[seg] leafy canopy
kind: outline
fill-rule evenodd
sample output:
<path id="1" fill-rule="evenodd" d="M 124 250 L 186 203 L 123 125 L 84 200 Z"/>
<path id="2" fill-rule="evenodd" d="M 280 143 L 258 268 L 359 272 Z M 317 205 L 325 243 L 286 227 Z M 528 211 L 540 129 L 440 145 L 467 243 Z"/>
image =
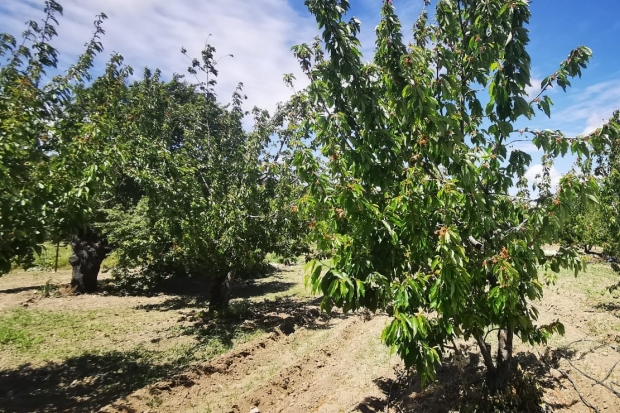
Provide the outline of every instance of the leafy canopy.
<path id="1" fill-rule="evenodd" d="M 543 296 L 543 284 L 554 281 L 553 273 L 564 267 L 580 271 L 584 266 L 575 248 L 563 248 L 554 256 L 545 256 L 543 246 L 557 241 L 559 229 L 575 203 L 597 188 L 593 179 L 573 173 L 563 176 L 558 189 L 553 193 L 548 174 L 555 158 L 568 152 L 586 157 L 590 152 L 583 138 L 567 138 L 561 131 L 514 129 L 514 122 L 532 119 L 539 111 L 549 116 L 552 103 L 546 92 L 552 87 L 566 88 L 573 77 L 580 76 L 592 52 L 583 46 L 573 50 L 557 71 L 542 82 L 539 95 L 531 100 L 525 90 L 530 84 L 530 57 L 527 52 L 529 5 L 525 0 L 442 0 L 437 3 L 433 22 L 424 9 L 413 28 L 413 42 L 404 44 L 400 23 L 390 0 L 384 3 L 372 62 L 363 62 L 359 40 L 360 22 L 354 18 L 346 21 L 349 1 L 306 0 L 306 4 L 316 19 L 323 36 L 312 44 L 295 46 L 294 51 L 311 82 L 304 95 L 313 112 L 300 127 L 312 142 L 296 151 L 296 166 L 308 189 L 300 204 L 311 220 L 312 236 L 320 252 L 330 259 L 310 263 L 310 280 L 314 289 L 323 292 L 322 308 L 387 310 L 393 319 L 383 332 L 382 339 L 396 350 L 408 366 L 415 365 L 425 381 L 432 378 L 441 353 L 457 337 L 477 339 L 489 370 L 493 368 L 482 336 L 492 327 L 518 335 L 524 342 L 545 342 L 552 332 L 564 332 L 561 323 L 536 324 L 538 313 L 532 302 Z M 514 147 L 515 140 L 530 140 L 543 152 L 544 178 L 535 196 L 530 192 L 524 175 L 531 162 L 530 155 Z"/>
<path id="2" fill-rule="evenodd" d="M 52 0 L 46 2 L 43 22 L 31 21 L 21 43 L 8 33 L 0 36 L 0 113 L 0 274 L 8 272 L 13 261 L 29 262 L 46 239 L 65 237 L 94 229 L 116 246 L 122 274 L 136 268 L 157 276 L 174 273 L 214 275 L 258 265 L 269 251 L 292 257 L 302 249 L 305 230 L 291 206 L 301 188 L 291 169 L 288 142 L 292 133 L 285 122 L 293 108 L 286 103 L 272 116 L 264 110 L 254 109 L 254 130 L 246 131 L 243 126 L 244 116 L 241 84 L 229 105 L 220 104 L 214 92 L 216 70 L 215 48 L 207 44 L 200 59 L 192 59 L 189 71 L 199 81 L 192 83 L 177 75 L 165 82 L 160 72 L 145 70 L 142 79 L 131 82 L 133 71 L 117 53 L 112 55 L 100 76 L 92 77 L 94 57 L 103 50 L 102 42 L 104 14 L 96 17 L 94 34 L 77 63 L 62 71 L 58 69 L 58 52 L 52 45 L 62 7 Z M 129 284 L 136 284 L 136 277 L 129 277 Z M 200 82 L 198 75 L 206 76 L 206 81 Z"/>
<path id="3" fill-rule="evenodd" d="M 94 34 L 76 63 L 63 72 L 58 69 L 58 52 L 50 43 L 56 35 L 57 16 L 62 13 L 62 7 L 54 0 L 45 1 L 45 18 L 40 22 L 30 20 L 20 42 L 10 34 L 0 34 L 0 274 L 9 272 L 12 260 L 26 265 L 32 262 L 34 252 L 40 252 L 40 243 L 68 229 L 83 226 L 92 210 L 89 194 L 97 187 L 105 186 L 104 172 L 109 165 L 104 152 L 98 153 L 99 134 L 96 125 L 96 112 L 85 113 L 81 99 L 76 97 L 92 79 L 90 73 L 95 55 L 102 50 L 100 38 L 103 33 L 101 25 L 106 16 L 102 14 L 96 17 Z M 111 80 L 120 57 L 113 56 L 103 79 Z M 93 154 L 101 155 L 100 162 L 90 162 Z M 107 90 L 110 95 L 115 94 L 113 82 Z M 107 100 L 99 98 L 95 103 L 106 104 Z"/>
<path id="4" fill-rule="evenodd" d="M 107 218 L 98 225 L 116 248 L 119 264 L 118 272 L 131 286 L 148 288 L 150 282 L 171 274 L 220 276 L 232 271 L 240 274 L 247 269 L 259 266 L 268 252 L 276 252 L 284 256 L 294 256 L 305 246 L 301 239 L 305 232 L 300 220 L 291 208 L 293 200 L 297 198 L 300 187 L 292 173 L 281 112 L 272 117 L 265 111 L 257 109 L 253 111 L 255 126 L 251 132 L 244 131 L 241 87 L 235 92 L 231 105 L 219 105 L 212 88 L 215 83 L 213 71 L 206 83 L 192 84 L 177 76 L 170 82 L 161 81 L 159 72 L 146 71 L 143 79 L 126 87 L 122 113 L 115 118 L 128 154 L 133 155 L 124 162 L 125 181 L 138 197 L 131 203 L 118 202 L 104 211 Z M 208 72 L 213 63 L 215 49 L 209 46 L 202 62 L 194 63 L 193 67 Z M 143 270 L 136 275 L 135 268 Z"/>

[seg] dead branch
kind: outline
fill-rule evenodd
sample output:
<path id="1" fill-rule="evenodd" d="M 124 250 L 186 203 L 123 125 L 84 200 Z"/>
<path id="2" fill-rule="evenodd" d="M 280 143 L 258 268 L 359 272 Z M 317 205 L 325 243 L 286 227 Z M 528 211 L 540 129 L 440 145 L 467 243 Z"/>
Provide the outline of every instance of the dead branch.
<path id="1" fill-rule="evenodd" d="M 610 386 L 600 381 L 583 371 L 579 368 L 567 357 L 565 352 L 563 352 L 563 358 L 577 371 L 585 377 L 604 387 L 613 393 L 618 397 L 620 397 L 620 392 L 619 392 Z M 598 346 L 588 350 L 585 354 L 590 353 L 600 348 L 605 347 L 612 347 L 606 344 L 602 344 L 593 340 L 581 339 L 569 344 L 569 346 L 576 343 L 586 341 L 591 342 L 598 343 Z M 612 368 L 607 375 L 604 380 L 609 376 L 618 363 L 618 361 Z"/>
<path id="2" fill-rule="evenodd" d="M 557 371 L 565 378 L 570 382 L 576 392 L 583 403 L 585 405 L 597 413 L 601 413 L 598 409 L 589 402 L 585 398 L 578 389 L 574 382 L 566 372 L 560 369 L 552 367 L 541 354 L 537 351 L 539 358 L 550 370 L 552 369 Z"/>
<path id="3" fill-rule="evenodd" d="M 586 373 L 573 364 L 569 359 L 565 360 L 577 371 L 587 378 L 602 386 L 606 388 L 616 395 L 618 397 L 620 397 L 620 392 L 617 391 L 610 386 L 600 381 Z"/>
<path id="4" fill-rule="evenodd" d="M 579 391 L 575 383 L 574 382 L 567 373 L 562 370 L 558 369 L 554 369 L 556 370 L 571 383 L 574 389 L 577 393 L 584 404 L 585 405 L 593 410 L 597 413 L 601 413 L 600 412 L 596 407 L 589 403 Z"/>
<path id="5" fill-rule="evenodd" d="M 603 382 L 603 381 L 607 380 L 612 373 L 613 371 L 620 361 L 617 361 L 612 367 L 607 374 L 601 381 Z"/>

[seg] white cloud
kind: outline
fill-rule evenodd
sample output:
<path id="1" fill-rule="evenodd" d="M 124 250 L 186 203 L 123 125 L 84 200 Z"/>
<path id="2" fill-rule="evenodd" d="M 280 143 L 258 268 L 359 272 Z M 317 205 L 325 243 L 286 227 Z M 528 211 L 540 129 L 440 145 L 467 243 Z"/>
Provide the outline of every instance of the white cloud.
<path id="1" fill-rule="evenodd" d="M 168 78 L 175 72 L 185 74 L 190 62 L 180 52 L 181 47 L 186 47 L 189 55 L 199 57 L 207 39 L 216 49 L 219 56 L 233 54 L 235 59 L 225 58 L 219 62 L 218 94 L 223 102 L 228 101 L 238 82 L 243 82 L 248 99 L 247 110 L 255 105 L 273 110 L 278 101 L 286 100 L 291 94 L 281 79 L 283 74 L 293 72 L 301 83 L 305 80 L 290 49 L 293 45 L 303 42 L 310 42 L 317 33 L 316 24 L 312 16 L 296 12 L 286 0 L 210 0 L 206 1 L 184 0 L 107 0 L 103 2 L 76 0 L 63 0 L 64 16 L 60 18 L 59 37 L 53 42 L 61 52 L 63 66 L 73 63 L 93 32 L 92 22 L 96 14 L 104 11 L 110 18 L 103 23 L 106 34 L 103 39 L 105 59 L 113 51 L 122 54 L 139 77 L 144 67 L 161 69 Z M 3 0 L 0 17 L 0 28 L 13 34 L 20 34 L 27 19 L 42 19 L 43 0 Z"/>
<path id="2" fill-rule="evenodd" d="M 529 183 L 530 189 L 534 183 L 541 182 L 542 178 L 543 170 L 543 164 L 534 164 L 526 171 L 525 176 Z M 558 185 L 561 177 L 561 173 L 553 165 L 549 171 L 551 182 L 551 189 L 555 189 Z"/>
<path id="3" fill-rule="evenodd" d="M 513 144 L 509 145 L 511 149 L 515 150 L 519 150 L 529 154 L 532 154 L 537 153 L 542 151 L 532 143 L 530 142 L 518 142 Z"/>
<path id="4" fill-rule="evenodd" d="M 541 86 L 542 79 L 535 78 L 531 78 L 530 81 L 530 86 L 525 86 L 525 91 L 527 95 L 526 99 L 530 100 L 536 97 L 538 93 L 540 93 L 541 89 L 540 84 Z"/>
<path id="5" fill-rule="evenodd" d="M 557 118 L 571 122 L 579 121 L 585 125 L 581 134 L 591 133 L 603 124 L 612 115 L 614 110 L 620 109 L 620 78 L 614 80 L 598 83 L 588 87 L 577 97 L 577 102 L 567 107 L 556 114 Z"/>

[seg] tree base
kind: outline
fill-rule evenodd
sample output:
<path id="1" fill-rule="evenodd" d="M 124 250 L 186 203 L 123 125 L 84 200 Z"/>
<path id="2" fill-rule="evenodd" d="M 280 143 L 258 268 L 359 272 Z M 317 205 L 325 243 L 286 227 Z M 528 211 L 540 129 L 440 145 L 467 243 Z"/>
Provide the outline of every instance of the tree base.
<path id="1" fill-rule="evenodd" d="M 214 278 L 210 293 L 209 311 L 211 313 L 224 311 L 228 308 L 234 279 L 234 273 L 231 271 L 224 275 L 219 275 Z"/>
<path id="2" fill-rule="evenodd" d="M 71 283 L 72 288 L 78 293 L 94 293 L 97 289 L 97 281 L 102 261 L 104 260 L 111 250 L 106 240 L 100 238 L 93 230 L 89 230 L 73 237 L 71 243 L 73 254 L 70 256 L 69 261 L 73 268 Z"/>

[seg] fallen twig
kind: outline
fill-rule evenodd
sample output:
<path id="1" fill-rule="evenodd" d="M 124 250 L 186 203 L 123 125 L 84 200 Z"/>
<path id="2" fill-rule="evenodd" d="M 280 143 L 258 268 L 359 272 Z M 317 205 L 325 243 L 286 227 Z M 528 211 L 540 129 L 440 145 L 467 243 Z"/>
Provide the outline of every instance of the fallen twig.
<path id="1" fill-rule="evenodd" d="M 574 364 L 571 361 L 566 355 L 564 351 L 563 357 L 574 369 L 587 378 L 595 382 L 595 383 L 604 387 L 613 393 L 618 397 L 620 397 L 620 392 L 619 392 L 610 386 L 600 381 L 583 371 Z M 604 347 L 612 347 L 608 345 L 599 343 L 598 341 L 599 345 L 592 349 L 588 350 L 585 354 L 592 352 L 599 348 Z M 615 367 L 618 363 L 618 362 L 614 365 L 604 380 L 609 376 Z M 573 343 L 581 341 L 586 341 L 597 342 L 592 340 L 587 340 L 583 339 L 585 340 L 580 340 Z"/>
<path id="2" fill-rule="evenodd" d="M 576 340 L 564 346 L 565 347 L 567 348 L 579 343 L 584 342 L 591 342 L 599 344 L 602 344 L 598 341 L 589 339 L 578 339 L 580 340 Z"/>
<path id="3" fill-rule="evenodd" d="M 585 398 L 578 389 L 574 382 L 567 373 L 562 370 L 552 367 L 541 354 L 537 351 L 540 360 L 547 365 L 548 368 L 558 371 L 561 375 L 569 381 L 583 403 L 585 405 L 597 413 L 601 413 L 598 409 L 589 402 Z"/>
<path id="4" fill-rule="evenodd" d="M 606 380 L 611 375 L 613 371 L 620 361 L 617 361 L 609 371 L 605 377 L 601 380 L 602 382 Z"/>
<path id="5" fill-rule="evenodd" d="M 606 388 L 616 395 L 618 397 L 620 397 L 620 392 L 617 391 L 610 386 L 609 386 L 586 373 L 573 364 L 569 359 L 565 360 L 577 371 L 587 378 L 602 386 Z"/>
<path id="6" fill-rule="evenodd" d="M 593 410 L 597 413 L 601 412 L 594 406 L 588 402 L 580 392 L 574 382 L 567 373 L 562 370 L 553 368 L 556 370 L 571 383 L 574 389 L 577 393 L 581 400 L 585 405 Z"/>

